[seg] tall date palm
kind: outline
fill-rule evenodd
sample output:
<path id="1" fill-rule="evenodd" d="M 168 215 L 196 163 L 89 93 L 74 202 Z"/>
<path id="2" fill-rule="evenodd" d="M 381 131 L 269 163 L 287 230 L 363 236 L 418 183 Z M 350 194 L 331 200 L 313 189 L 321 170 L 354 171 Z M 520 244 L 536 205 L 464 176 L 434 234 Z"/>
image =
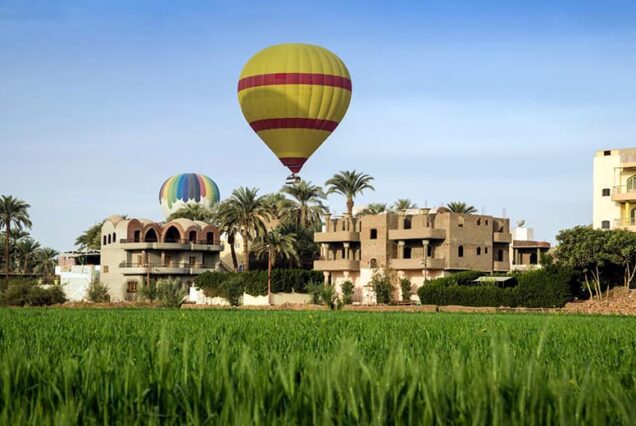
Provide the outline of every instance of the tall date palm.
<path id="1" fill-rule="evenodd" d="M 11 231 L 12 225 L 19 229 L 24 227 L 30 229 L 32 225 L 28 212 L 30 205 L 22 200 L 16 198 L 12 196 L 2 195 L 0 198 L 0 227 L 5 226 L 4 256 L 5 264 L 5 278 L 8 278 L 10 270 L 10 259 L 9 252 Z"/>
<path id="2" fill-rule="evenodd" d="M 290 204 L 287 209 L 287 218 L 289 222 L 298 225 L 302 228 L 308 227 L 313 227 L 320 221 L 320 217 L 328 211 L 327 207 L 323 203 L 326 197 L 322 188 L 307 181 L 302 180 L 297 183 L 283 187 L 281 192 L 291 197 Z"/>
<path id="3" fill-rule="evenodd" d="M 325 183 L 328 188 L 327 194 L 336 193 L 343 195 L 346 199 L 347 214 L 352 215 L 354 203 L 354 198 L 358 195 L 362 194 L 365 189 L 374 190 L 374 188 L 371 184 L 374 178 L 366 174 L 355 170 L 351 171 L 342 171 L 336 174 Z"/>

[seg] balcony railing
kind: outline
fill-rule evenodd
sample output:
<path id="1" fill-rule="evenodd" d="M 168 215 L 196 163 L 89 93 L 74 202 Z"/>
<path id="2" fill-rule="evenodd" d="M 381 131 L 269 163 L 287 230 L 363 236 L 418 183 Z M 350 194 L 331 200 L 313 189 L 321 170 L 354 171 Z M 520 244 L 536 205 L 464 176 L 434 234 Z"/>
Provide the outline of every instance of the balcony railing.
<path id="1" fill-rule="evenodd" d="M 623 185 L 619 186 L 613 186 L 611 198 L 614 201 L 632 201 L 636 200 L 636 189 L 631 186 Z"/>
<path id="2" fill-rule="evenodd" d="M 615 219 L 614 222 L 614 226 L 617 227 L 632 227 L 632 226 L 636 227 L 636 218 L 626 218 L 624 219 Z"/>
<path id="3" fill-rule="evenodd" d="M 120 268 L 180 268 L 203 269 L 214 269 L 215 267 L 210 265 L 206 265 L 201 263 L 196 263 L 192 264 L 188 262 L 168 262 L 160 263 L 162 262 L 148 264 L 144 263 L 130 262 L 121 262 L 119 265 Z"/>
<path id="4" fill-rule="evenodd" d="M 216 240 L 195 240 L 183 239 L 167 241 L 142 241 L 134 239 L 120 239 L 119 242 L 123 244 L 132 243 L 144 243 L 175 244 L 179 244 L 184 245 L 188 244 L 211 245 L 218 245 L 220 241 Z"/>

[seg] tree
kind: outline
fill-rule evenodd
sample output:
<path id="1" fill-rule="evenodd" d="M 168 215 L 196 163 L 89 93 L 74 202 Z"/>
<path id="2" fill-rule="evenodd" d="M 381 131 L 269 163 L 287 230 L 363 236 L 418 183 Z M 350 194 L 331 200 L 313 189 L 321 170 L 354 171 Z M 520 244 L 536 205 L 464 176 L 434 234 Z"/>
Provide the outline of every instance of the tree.
<path id="1" fill-rule="evenodd" d="M 277 227 L 261 236 L 256 240 L 253 246 L 253 250 L 256 255 L 260 257 L 268 254 L 272 256 L 271 258 L 272 265 L 275 265 L 277 257 L 278 258 L 294 262 L 298 260 L 295 244 L 296 240 L 296 235 L 293 233 L 285 233 L 281 232 L 281 228 Z"/>
<path id="2" fill-rule="evenodd" d="M 354 170 L 352 171 L 342 171 L 336 174 L 326 182 L 326 186 L 328 186 L 327 194 L 336 193 L 343 195 L 346 199 L 346 205 L 348 213 L 351 217 L 354 204 L 354 199 L 357 195 L 361 195 L 366 189 L 375 190 L 371 183 L 375 178 Z"/>
<path id="3" fill-rule="evenodd" d="M 399 199 L 393 204 L 392 209 L 395 211 L 399 211 L 418 208 L 416 207 L 418 206 L 409 199 Z"/>
<path id="4" fill-rule="evenodd" d="M 39 249 L 36 254 L 36 258 L 35 271 L 40 274 L 41 274 L 45 283 L 51 282 L 54 275 L 55 268 L 57 257 L 60 254 L 55 250 L 49 247 L 45 247 Z"/>
<path id="5" fill-rule="evenodd" d="M 86 229 L 81 235 L 76 238 L 75 245 L 81 250 L 99 250 L 101 246 L 101 229 L 105 221 L 100 222 L 95 224 Z"/>
<path id="6" fill-rule="evenodd" d="M 361 210 L 358 214 L 358 216 L 371 215 L 376 215 L 381 213 L 388 212 L 388 207 L 387 203 L 370 203 L 365 209 Z"/>
<path id="7" fill-rule="evenodd" d="M 629 288 L 632 281 L 636 273 L 636 233 L 621 229 L 606 231 L 607 237 L 605 241 L 607 260 L 613 264 L 618 266 L 623 269 L 623 284 L 625 288 Z"/>
<path id="8" fill-rule="evenodd" d="M 447 208 L 452 212 L 457 213 L 468 214 L 472 214 L 477 212 L 477 209 L 473 206 L 466 203 L 464 202 L 454 201 L 447 204 L 446 207 Z"/>
<path id="9" fill-rule="evenodd" d="M 9 252 L 11 231 L 12 225 L 20 229 L 24 227 L 31 229 L 32 224 L 28 212 L 30 205 L 27 203 L 12 196 L 4 195 L 0 197 L 0 226 L 5 226 L 4 261 L 5 259 L 5 278 L 8 278 L 10 270 L 10 261 Z"/>
<path id="10" fill-rule="evenodd" d="M 232 192 L 232 195 L 219 206 L 218 219 L 222 227 L 239 230 L 243 240 L 243 251 L 244 271 L 249 270 L 249 242 L 257 236 L 265 233 L 266 227 L 266 222 L 269 218 L 269 214 L 267 210 L 265 201 L 263 197 L 258 195 L 258 189 L 252 188 L 240 187 Z"/>
<path id="11" fill-rule="evenodd" d="M 40 248 L 40 244 L 36 241 L 31 238 L 23 238 L 16 243 L 16 247 L 18 255 L 20 268 L 19 268 L 22 273 L 28 273 L 32 270 L 31 266 L 32 260 L 36 257 L 38 252 Z"/>
<path id="12" fill-rule="evenodd" d="M 326 198 L 321 186 L 313 185 L 309 182 L 302 180 L 299 182 L 282 188 L 281 192 L 292 197 L 288 206 L 286 216 L 287 220 L 295 224 L 298 224 L 301 228 L 310 227 L 314 228 L 320 221 L 321 216 L 328 212 L 327 207 L 323 205 L 323 200 Z"/>
<path id="13" fill-rule="evenodd" d="M 292 206 L 292 202 L 288 199 L 281 193 L 277 192 L 278 193 L 273 193 L 267 194 L 263 196 L 263 201 L 265 205 L 265 208 L 269 214 L 270 218 L 277 220 L 282 221 L 287 217 L 288 211 Z"/>
<path id="14" fill-rule="evenodd" d="M 199 204 L 187 204 L 170 215 L 166 220 L 171 221 L 180 218 L 184 218 L 189 219 L 195 221 L 202 221 L 208 223 L 212 223 L 215 218 L 215 214 L 214 210 L 203 206 Z"/>

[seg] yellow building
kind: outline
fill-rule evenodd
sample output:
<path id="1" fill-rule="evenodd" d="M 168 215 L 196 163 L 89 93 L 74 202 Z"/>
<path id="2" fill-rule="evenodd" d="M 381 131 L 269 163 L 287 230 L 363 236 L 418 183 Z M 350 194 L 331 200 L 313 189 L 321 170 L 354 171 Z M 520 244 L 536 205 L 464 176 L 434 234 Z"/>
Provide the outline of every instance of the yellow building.
<path id="1" fill-rule="evenodd" d="M 595 153 L 593 164 L 593 228 L 598 229 L 608 229 L 621 228 L 636 231 L 636 148 L 601 150 Z"/>

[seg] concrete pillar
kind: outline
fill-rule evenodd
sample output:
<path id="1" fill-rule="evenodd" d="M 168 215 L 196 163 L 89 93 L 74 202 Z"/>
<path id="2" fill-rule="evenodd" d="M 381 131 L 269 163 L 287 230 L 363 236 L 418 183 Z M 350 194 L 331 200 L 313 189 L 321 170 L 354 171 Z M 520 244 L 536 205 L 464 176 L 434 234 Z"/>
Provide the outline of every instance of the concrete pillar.
<path id="1" fill-rule="evenodd" d="M 344 243 L 344 259 L 351 260 L 350 257 L 350 243 Z"/>
<path id="2" fill-rule="evenodd" d="M 403 259 L 404 257 L 404 253 L 405 241 L 398 241 L 398 251 L 397 255 L 398 259 Z"/>
<path id="3" fill-rule="evenodd" d="M 325 225 L 325 232 L 330 232 L 331 230 L 331 214 L 328 213 L 324 215 Z"/>

